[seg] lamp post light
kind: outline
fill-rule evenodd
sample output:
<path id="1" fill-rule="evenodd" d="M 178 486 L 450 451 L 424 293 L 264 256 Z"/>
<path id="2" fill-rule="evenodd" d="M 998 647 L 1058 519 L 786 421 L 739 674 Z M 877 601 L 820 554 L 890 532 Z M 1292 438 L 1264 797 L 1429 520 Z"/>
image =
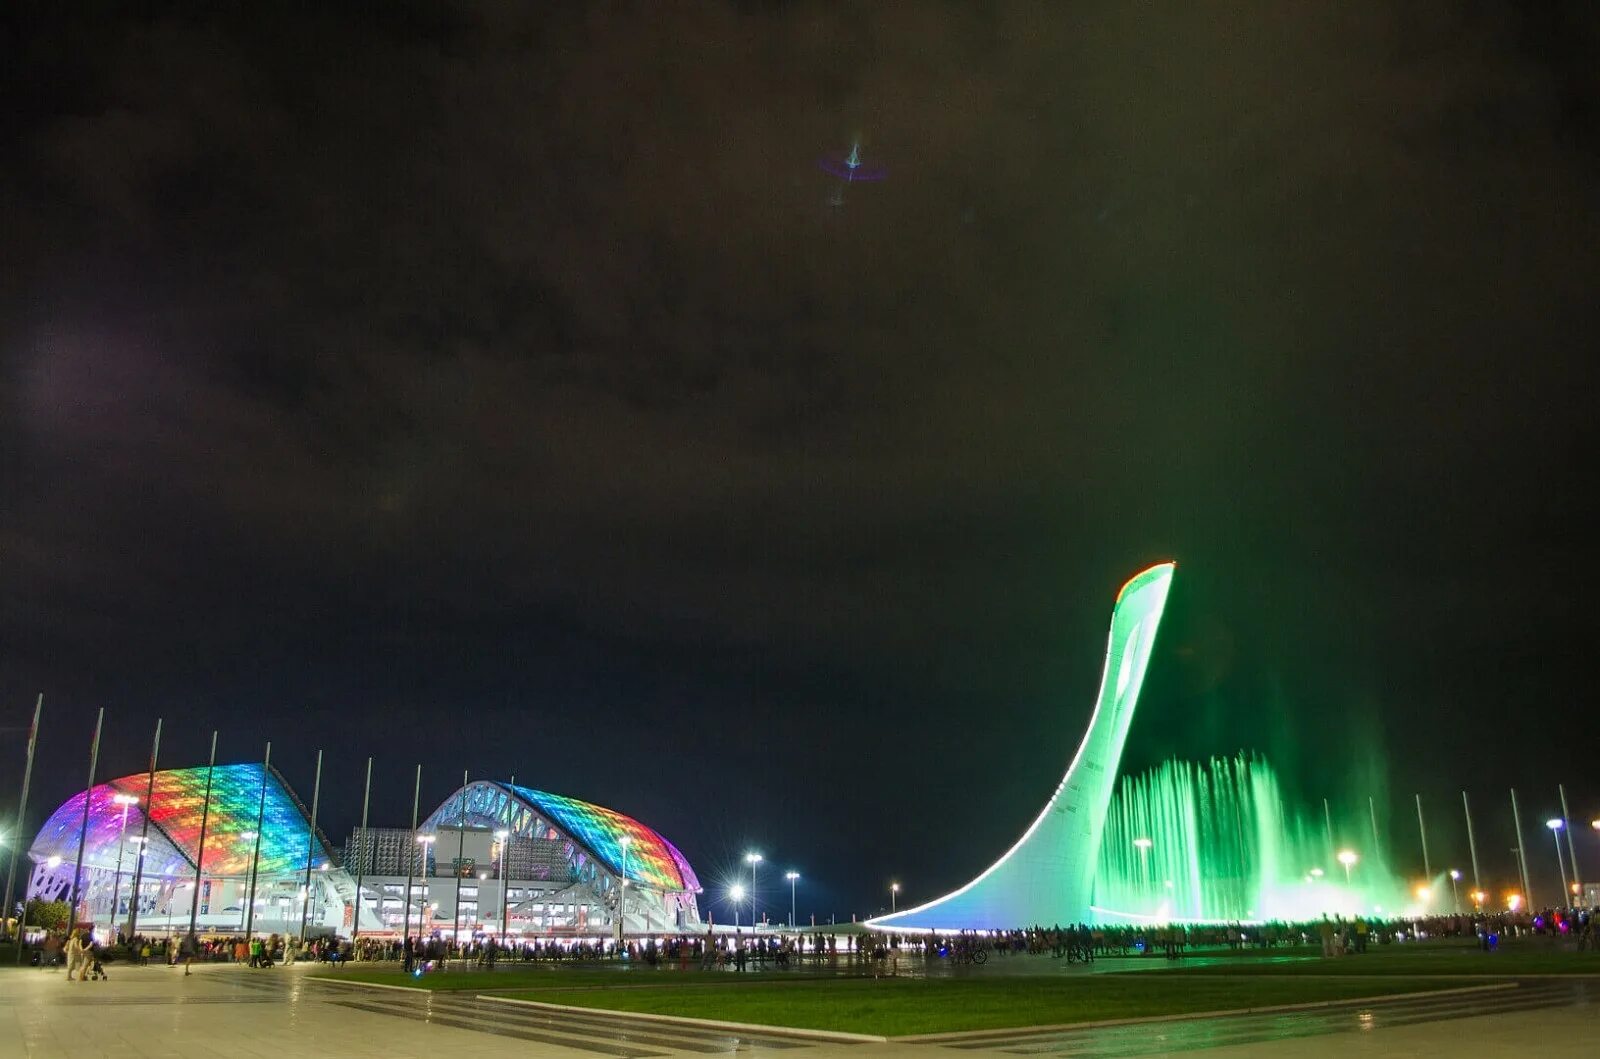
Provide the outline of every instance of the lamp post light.
<path id="1" fill-rule="evenodd" d="M 791 883 L 791 915 L 789 925 L 791 929 L 794 929 L 796 922 L 795 897 L 795 890 L 797 882 L 801 875 L 798 872 L 791 870 L 786 873 L 785 878 Z"/>
<path id="2" fill-rule="evenodd" d="M 1346 874 L 1347 886 L 1349 888 L 1351 881 L 1351 869 L 1358 862 L 1359 858 L 1354 851 L 1346 849 L 1338 852 L 1337 859 L 1344 868 Z"/>
<path id="3" fill-rule="evenodd" d="M 900 889 L 900 884 L 897 882 L 893 882 L 890 887 L 891 899 L 891 914 L 895 913 L 897 909 L 897 895 Z"/>
<path id="4" fill-rule="evenodd" d="M 1553 818 L 1546 821 L 1546 826 L 1551 830 L 1555 843 L 1558 860 L 1558 867 L 1561 878 L 1563 900 L 1568 899 L 1570 893 L 1567 878 L 1566 868 L 1561 846 L 1561 832 L 1565 825 L 1565 821 L 1561 818 Z"/>
<path id="5" fill-rule="evenodd" d="M 734 920 L 733 924 L 737 932 L 739 924 L 738 916 L 739 906 L 745 895 L 744 887 L 740 884 L 736 883 L 730 888 L 729 894 L 733 908 Z"/>
<path id="6" fill-rule="evenodd" d="M 763 856 L 758 852 L 751 852 L 746 854 L 745 861 L 750 864 L 751 870 L 750 898 L 751 904 L 751 923 L 753 933 L 756 928 L 757 920 L 756 891 L 757 887 L 756 874 L 757 865 L 762 862 Z"/>
<path id="7" fill-rule="evenodd" d="M 508 943 L 509 928 L 508 915 L 508 884 L 505 863 L 510 835 L 509 829 L 501 829 L 493 832 L 498 844 L 498 854 L 496 858 L 496 872 L 502 896 L 501 941 L 503 946 Z"/>
<path id="8" fill-rule="evenodd" d="M 121 817 L 119 829 L 119 852 L 111 904 L 111 926 L 113 937 L 115 937 L 120 893 L 120 884 L 126 841 L 125 834 L 129 809 L 134 805 L 139 803 L 140 799 L 136 796 L 117 792 L 112 799 L 113 803 L 121 806 Z M 9 908 L 3 913 L 9 915 Z"/>
<path id="9" fill-rule="evenodd" d="M 1458 883 L 1461 877 L 1461 871 L 1452 868 L 1448 873 L 1451 881 L 1453 898 L 1452 908 L 1454 912 L 1459 912 L 1459 900 Z"/>

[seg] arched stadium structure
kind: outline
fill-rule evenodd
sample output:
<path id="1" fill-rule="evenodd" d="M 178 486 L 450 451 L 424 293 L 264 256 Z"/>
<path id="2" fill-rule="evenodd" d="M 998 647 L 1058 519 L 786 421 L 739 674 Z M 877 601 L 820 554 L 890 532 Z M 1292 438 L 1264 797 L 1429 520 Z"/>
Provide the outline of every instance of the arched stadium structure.
<path id="1" fill-rule="evenodd" d="M 866 922 L 869 928 L 908 931 L 1008 930 L 1020 927 L 1062 925 L 1094 920 L 1092 888 L 1105 819 L 1125 743 L 1176 566 L 1169 562 L 1155 565 L 1132 577 L 1119 591 L 1113 612 L 1100 691 L 1086 732 L 1060 783 L 1030 826 L 1006 853 L 966 885 L 933 901 Z"/>
<path id="2" fill-rule="evenodd" d="M 172 769 L 134 774 L 94 786 L 59 805 L 41 828 L 27 852 L 34 865 L 28 884 L 28 897 L 70 900 L 78 872 L 78 922 L 93 921 L 100 929 L 127 925 L 136 901 L 138 931 L 153 933 L 188 930 L 192 911 L 197 928 L 204 932 L 244 931 L 247 919 L 256 932 L 299 932 L 304 915 L 309 930 L 349 932 L 355 884 L 335 863 L 325 838 L 312 827 L 302 805 L 275 769 L 256 763 Z M 253 914 L 247 917 L 254 868 Z M 81 835 L 82 867 L 78 868 Z"/>
<path id="3" fill-rule="evenodd" d="M 466 936 L 481 933 L 512 938 L 686 932 L 703 928 L 698 907 L 699 881 L 683 854 L 655 830 L 617 811 L 580 800 L 506 782 L 479 779 L 459 788 L 411 831 L 390 828 L 355 831 L 346 847 L 345 868 L 360 881 L 364 904 L 363 925 L 376 920 L 385 932 Z"/>

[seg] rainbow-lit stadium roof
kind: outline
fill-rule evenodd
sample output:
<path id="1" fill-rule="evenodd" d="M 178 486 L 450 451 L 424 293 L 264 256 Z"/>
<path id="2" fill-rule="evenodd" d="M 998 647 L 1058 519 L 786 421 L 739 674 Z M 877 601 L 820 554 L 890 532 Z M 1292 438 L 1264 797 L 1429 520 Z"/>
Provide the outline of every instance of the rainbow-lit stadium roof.
<path id="1" fill-rule="evenodd" d="M 700 892 L 701 886 L 690 865 L 678 849 L 657 832 L 636 820 L 613 810 L 573 798 L 529 788 L 508 785 L 501 785 L 549 817 L 554 825 L 582 844 L 611 870 L 620 874 L 623 870 L 622 838 L 627 835 L 626 877 L 642 885 L 664 890 Z"/>
<path id="2" fill-rule="evenodd" d="M 258 809 L 262 819 L 258 871 L 264 877 L 304 871 L 311 828 L 302 808 L 276 771 L 254 763 L 215 766 L 212 770 L 203 872 L 215 876 L 242 876 L 248 874 L 257 843 L 245 835 L 256 830 Z M 204 766 L 157 771 L 150 806 L 150 847 L 144 866 L 145 874 L 169 875 L 193 871 L 198 852 L 208 770 Z M 150 774 L 138 773 L 95 786 L 89 792 L 89 824 L 83 859 L 89 867 L 116 868 L 123 825 L 123 807 L 113 802 L 116 794 L 134 795 L 141 802 L 128 808 L 126 835 L 140 834 Z M 54 855 L 68 862 L 76 858 L 86 795 L 82 791 L 59 806 L 38 832 L 29 853 L 40 862 Z M 330 859 L 321 835 L 317 835 L 311 853 L 317 864 Z"/>

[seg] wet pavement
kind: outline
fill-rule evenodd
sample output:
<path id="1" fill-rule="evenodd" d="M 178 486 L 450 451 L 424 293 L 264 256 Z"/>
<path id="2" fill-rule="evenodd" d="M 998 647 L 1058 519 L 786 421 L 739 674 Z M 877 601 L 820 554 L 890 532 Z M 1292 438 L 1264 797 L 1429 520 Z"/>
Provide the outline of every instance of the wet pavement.
<path id="1" fill-rule="evenodd" d="M 166 967 L 114 967 L 107 982 L 66 983 L 60 970 L 0 969 L 0 1057 L 283 1056 L 310 1046 L 315 1054 L 392 1058 L 511 1048 L 522 1054 L 640 1058 L 655 1056 L 780 1053 L 791 1059 L 1016 1056 L 1108 1057 L 1203 1053 L 1210 1059 L 1250 1056 L 1593 1056 L 1600 1053 L 1600 979 L 1523 979 L 1508 988 L 1332 1004 L 1293 1012 L 1268 1012 L 1053 1030 L 1008 1030 L 913 1042 L 861 1043 L 815 1040 L 783 1030 L 734 1030 L 596 1011 L 560 1011 L 466 993 L 425 992 L 314 980 L 307 965 L 258 972 L 230 964 L 202 967 L 189 979 Z M 978 968 L 933 967 L 933 975 L 1097 974 L 1118 959 L 1087 967 L 1012 957 Z M 498 976 L 484 974 L 486 989 Z"/>

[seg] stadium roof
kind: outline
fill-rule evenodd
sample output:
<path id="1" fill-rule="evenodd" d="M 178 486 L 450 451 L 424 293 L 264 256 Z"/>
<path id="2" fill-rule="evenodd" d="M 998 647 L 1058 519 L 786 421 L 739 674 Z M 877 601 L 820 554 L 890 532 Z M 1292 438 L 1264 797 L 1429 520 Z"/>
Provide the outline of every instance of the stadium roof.
<path id="1" fill-rule="evenodd" d="M 305 870 L 311 826 L 302 807 L 275 770 L 253 763 L 214 766 L 205 825 L 204 875 L 239 876 L 248 874 L 257 843 L 246 834 L 256 831 L 257 817 L 261 812 L 259 874 L 271 877 Z M 150 807 L 151 845 L 144 869 L 146 874 L 167 875 L 193 870 L 199 846 L 208 768 L 199 767 L 157 771 Z M 116 794 L 134 795 L 141 801 L 127 810 L 126 836 L 140 834 L 150 774 L 141 772 L 97 785 L 89 791 L 89 821 L 84 853 L 85 866 L 115 869 L 119 858 L 124 808 L 113 800 Z M 86 796 L 82 791 L 59 806 L 41 828 L 30 848 L 30 856 L 40 862 L 52 856 L 75 861 Z M 310 851 L 316 863 L 330 859 L 326 844 L 319 833 Z"/>

